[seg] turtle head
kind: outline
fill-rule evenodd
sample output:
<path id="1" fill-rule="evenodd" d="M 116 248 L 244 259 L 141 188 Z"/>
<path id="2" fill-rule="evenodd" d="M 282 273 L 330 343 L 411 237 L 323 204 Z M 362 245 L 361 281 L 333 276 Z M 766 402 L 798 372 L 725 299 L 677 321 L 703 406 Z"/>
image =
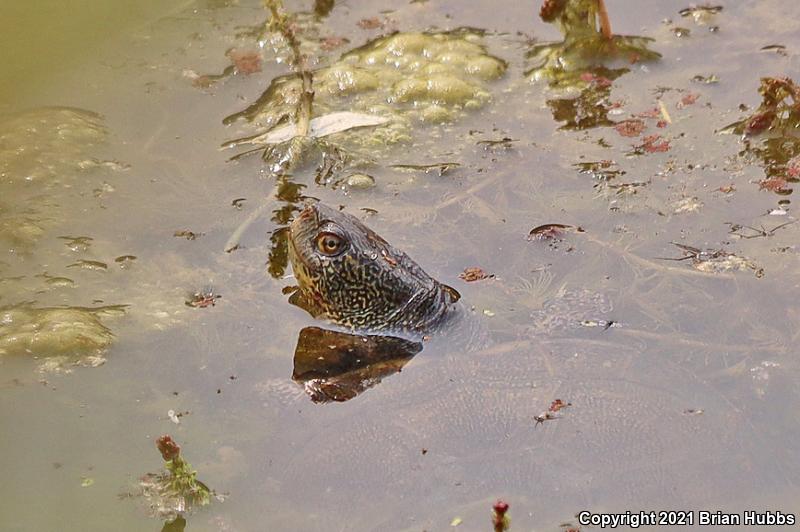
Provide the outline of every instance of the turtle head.
<path id="1" fill-rule="evenodd" d="M 302 295 L 329 320 L 352 329 L 379 330 L 423 330 L 441 316 L 459 296 L 455 290 L 439 283 L 428 275 L 404 253 L 395 248 L 353 216 L 320 203 L 308 204 L 291 224 L 289 235 L 289 255 Z"/>

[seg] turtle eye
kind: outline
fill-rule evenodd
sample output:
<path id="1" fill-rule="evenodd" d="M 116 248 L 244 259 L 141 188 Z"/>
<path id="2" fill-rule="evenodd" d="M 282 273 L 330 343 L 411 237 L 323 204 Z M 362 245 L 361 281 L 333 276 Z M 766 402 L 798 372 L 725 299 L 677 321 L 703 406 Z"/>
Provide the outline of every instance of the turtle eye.
<path id="1" fill-rule="evenodd" d="M 325 233 L 321 233 L 317 238 L 317 249 L 323 254 L 329 256 L 334 256 L 341 252 L 344 247 L 344 240 L 336 234 L 327 232 Z"/>

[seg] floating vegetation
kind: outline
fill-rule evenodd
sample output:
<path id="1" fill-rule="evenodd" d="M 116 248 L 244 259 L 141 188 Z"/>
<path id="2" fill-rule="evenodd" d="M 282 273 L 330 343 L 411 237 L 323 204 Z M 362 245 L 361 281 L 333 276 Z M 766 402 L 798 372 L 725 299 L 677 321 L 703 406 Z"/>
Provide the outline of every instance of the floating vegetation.
<path id="1" fill-rule="evenodd" d="M 611 64 L 615 62 L 633 63 L 658 59 L 661 55 L 647 48 L 653 39 L 644 37 L 611 35 L 609 27 L 607 31 L 597 25 L 602 2 L 595 0 L 546 0 L 542 6 L 540 13 L 542 20 L 556 25 L 564 37 L 563 41 L 555 43 L 545 43 L 534 46 L 527 55 L 532 64 L 531 68 L 526 74 L 534 81 L 547 80 L 552 87 L 586 84 L 591 82 L 580 77 L 586 71 L 594 72 L 594 68 Z"/>
<path id="2" fill-rule="evenodd" d="M 181 456 L 181 447 L 167 434 L 156 439 L 156 446 L 165 462 L 164 466 L 166 471 L 158 473 L 148 473 L 141 478 L 139 483 L 140 493 L 133 494 L 144 498 L 148 505 L 153 516 L 168 521 L 173 521 L 197 508 L 209 505 L 213 497 L 223 499 L 196 478 L 197 473 L 187 461 Z"/>
<path id="3" fill-rule="evenodd" d="M 55 184 L 73 177 L 82 170 L 95 166 L 91 160 L 86 160 L 85 154 L 88 149 L 104 141 L 107 135 L 101 116 L 92 112 L 74 108 L 58 107 L 45 107 L 11 115 L 0 122 L 0 185 L 19 184 L 43 181 L 49 184 Z"/>
<path id="4" fill-rule="evenodd" d="M 542 20 L 556 25 L 564 37 L 563 41 L 537 44 L 526 54 L 531 67 L 525 74 L 533 82 L 545 81 L 558 94 L 547 102 L 556 121 L 565 123 L 561 129 L 583 129 L 614 125 L 607 115 L 613 103 L 608 100 L 613 81 L 629 71 L 628 64 L 659 59 L 660 55 L 647 47 L 654 40 L 644 37 L 613 35 L 605 8 L 602 0 L 545 0 L 540 11 Z"/>
<path id="5" fill-rule="evenodd" d="M 52 189 L 72 187 L 81 175 L 94 168 L 105 167 L 124 169 L 119 163 L 87 158 L 88 150 L 104 141 L 108 133 L 99 114 L 79 109 L 60 107 L 44 107 L 0 118 L 0 198 L 14 197 L 14 203 L 0 203 L 0 241 L 14 250 L 28 251 L 53 226 L 61 221 L 61 203 L 52 200 Z M 87 241 L 76 245 L 89 245 Z"/>
<path id="6" fill-rule="evenodd" d="M 767 77 L 761 79 L 759 90 L 762 100 L 756 112 L 745 118 L 725 127 L 721 132 L 727 133 L 731 132 L 749 137 L 766 133 L 783 137 L 791 136 L 793 138 L 797 137 L 797 131 L 800 126 L 800 89 L 791 78 L 771 78 Z"/>
<path id="7" fill-rule="evenodd" d="M 69 371 L 68 366 L 83 366 L 96 367 L 106 362 L 105 354 L 114 339 L 113 333 L 101 322 L 101 317 L 115 316 L 125 313 L 125 306 L 112 306 L 92 308 L 80 307 L 46 308 L 35 308 L 30 304 L 20 304 L 0 309 L 0 355 L 30 355 L 43 360 L 40 369 L 44 371 Z"/>
<path id="8" fill-rule="evenodd" d="M 800 112 L 800 87 L 790 77 L 782 78 L 762 78 L 759 90 L 762 100 L 756 111 L 748 116 L 725 127 L 720 132 L 742 135 L 744 150 L 738 154 L 746 159 L 754 159 L 760 161 L 767 176 L 758 183 L 760 189 L 768 190 L 782 195 L 790 194 L 792 190 L 789 184 L 800 181 Z"/>

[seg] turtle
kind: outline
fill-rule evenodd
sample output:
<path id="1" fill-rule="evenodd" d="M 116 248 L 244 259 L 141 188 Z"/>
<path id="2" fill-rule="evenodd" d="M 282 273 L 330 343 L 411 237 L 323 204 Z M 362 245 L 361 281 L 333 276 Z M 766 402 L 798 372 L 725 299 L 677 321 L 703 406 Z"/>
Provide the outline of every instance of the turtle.
<path id="1" fill-rule="evenodd" d="M 420 338 L 457 316 L 460 296 L 457 290 L 434 279 L 406 254 L 392 246 L 354 216 L 321 203 L 309 203 L 292 222 L 289 233 L 289 254 L 299 289 L 293 302 L 315 316 L 352 331 Z"/>

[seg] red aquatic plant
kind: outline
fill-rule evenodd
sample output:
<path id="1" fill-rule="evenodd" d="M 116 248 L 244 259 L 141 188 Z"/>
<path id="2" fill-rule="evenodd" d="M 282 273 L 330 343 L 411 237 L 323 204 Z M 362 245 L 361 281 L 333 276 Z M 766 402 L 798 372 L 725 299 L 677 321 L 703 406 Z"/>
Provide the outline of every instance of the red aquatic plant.
<path id="1" fill-rule="evenodd" d="M 164 435 L 156 439 L 156 445 L 164 460 L 167 461 L 171 461 L 180 456 L 181 447 L 172 439 L 170 435 Z"/>
<path id="2" fill-rule="evenodd" d="M 493 506 L 492 521 L 495 532 L 504 532 L 508 530 L 510 526 L 510 521 L 508 516 L 506 515 L 509 508 L 509 504 L 502 500 L 498 500 Z"/>

